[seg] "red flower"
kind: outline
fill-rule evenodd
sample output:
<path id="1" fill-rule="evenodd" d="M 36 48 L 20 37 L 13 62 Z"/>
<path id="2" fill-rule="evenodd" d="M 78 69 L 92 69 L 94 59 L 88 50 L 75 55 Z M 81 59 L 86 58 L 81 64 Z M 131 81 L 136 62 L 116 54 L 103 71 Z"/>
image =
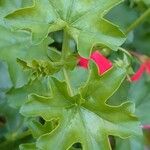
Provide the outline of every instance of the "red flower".
<path id="1" fill-rule="evenodd" d="M 141 64 L 140 68 L 139 68 L 135 74 L 131 77 L 131 81 L 138 81 L 142 76 L 144 72 L 148 73 L 150 76 L 150 59 L 148 59 L 148 60 Z"/>
<path id="2" fill-rule="evenodd" d="M 89 59 L 81 57 L 79 59 L 79 66 L 83 67 L 84 68 L 88 68 L 89 62 L 90 59 L 94 61 L 96 64 L 98 68 L 99 72 L 100 75 L 104 73 L 112 67 L 112 62 L 102 55 L 99 51 L 96 51 L 92 53 Z"/>
<path id="3" fill-rule="evenodd" d="M 142 125 L 141 127 L 144 129 L 146 129 L 150 130 L 150 125 Z"/>
<path id="4" fill-rule="evenodd" d="M 79 66 L 83 67 L 84 68 L 88 68 L 89 59 L 83 58 L 84 57 L 79 57 L 79 63 L 78 61 Z"/>

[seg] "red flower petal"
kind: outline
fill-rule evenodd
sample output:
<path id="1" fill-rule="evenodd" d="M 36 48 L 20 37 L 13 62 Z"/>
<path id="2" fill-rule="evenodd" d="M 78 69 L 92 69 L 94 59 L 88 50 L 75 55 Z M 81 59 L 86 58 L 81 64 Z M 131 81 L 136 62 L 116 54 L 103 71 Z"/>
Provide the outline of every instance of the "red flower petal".
<path id="1" fill-rule="evenodd" d="M 89 61 L 88 63 L 89 60 L 85 58 L 81 57 L 79 57 L 79 63 L 78 61 L 79 66 L 84 68 L 88 68 L 88 65 Z"/>
<path id="2" fill-rule="evenodd" d="M 90 58 L 95 62 L 98 67 L 99 73 L 99 74 L 103 74 L 104 73 L 109 69 L 112 67 L 112 62 L 102 55 L 99 51 L 94 51 L 96 52 L 93 52 Z M 79 64 L 78 62 L 79 66 L 80 66 L 84 68 L 88 68 L 89 59 L 88 59 L 81 57 L 79 59 Z"/>
<path id="3" fill-rule="evenodd" d="M 142 64 L 135 74 L 131 77 L 131 80 L 134 81 L 138 81 L 142 76 L 146 68 L 146 64 L 144 64 L 146 63 Z"/>
<path id="4" fill-rule="evenodd" d="M 145 129 L 150 129 L 150 125 L 143 125 L 142 128 Z"/>
<path id="5" fill-rule="evenodd" d="M 97 65 L 99 70 L 99 74 L 103 74 L 104 73 L 109 69 L 112 67 L 112 62 L 102 55 L 99 51 L 96 51 L 92 53 L 91 58 L 96 64 Z"/>

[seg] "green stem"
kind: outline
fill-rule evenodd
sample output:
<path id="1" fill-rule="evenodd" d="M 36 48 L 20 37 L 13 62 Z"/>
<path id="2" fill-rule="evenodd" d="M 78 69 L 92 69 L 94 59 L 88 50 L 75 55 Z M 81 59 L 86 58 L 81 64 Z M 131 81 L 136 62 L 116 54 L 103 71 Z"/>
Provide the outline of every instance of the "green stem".
<path id="1" fill-rule="evenodd" d="M 63 37 L 62 50 L 61 59 L 62 61 L 65 60 L 69 52 L 69 39 L 68 35 L 66 31 L 64 31 Z"/>
<path id="2" fill-rule="evenodd" d="M 144 19 L 148 17 L 149 14 L 150 16 L 150 8 L 148 8 L 141 16 L 128 27 L 125 33 L 127 34 L 138 26 L 146 20 Z"/>
<path id="3" fill-rule="evenodd" d="M 63 41 L 61 59 L 62 61 L 66 61 L 65 60 L 68 55 L 70 49 L 69 44 L 69 36 L 65 30 L 64 32 Z M 73 96 L 73 90 L 72 90 L 69 78 L 67 71 L 64 65 L 63 69 L 63 73 L 64 73 L 65 80 L 67 84 L 70 95 Z"/>
<path id="4" fill-rule="evenodd" d="M 73 96 L 73 92 L 71 86 L 68 74 L 66 69 L 64 68 L 63 67 L 63 71 L 65 79 L 65 80 L 67 84 L 70 95 Z"/>
<path id="5" fill-rule="evenodd" d="M 130 53 L 125 49 L 121 47 L 118 48 L 118 49 L 129 56 L 130 57 L 132 57 Z"/>

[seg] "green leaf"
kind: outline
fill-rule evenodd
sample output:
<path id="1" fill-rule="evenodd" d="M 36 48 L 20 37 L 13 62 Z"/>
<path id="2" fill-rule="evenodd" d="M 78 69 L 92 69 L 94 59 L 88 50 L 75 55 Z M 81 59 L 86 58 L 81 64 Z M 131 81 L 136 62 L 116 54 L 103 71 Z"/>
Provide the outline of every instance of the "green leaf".
<path id="1" fill-rule="evenodd" d="M 150 108 L 149 110 L 150 104 L 150 100 L 149 102 L 150 95 L 149 93 L 150 83 L 147 79 L 148 76 L 144 75 L 143 76 L 140 80 L 135 83 L 124 82 L 119 89 L 109 100 L 109 104 L 112 105 L 112 104 L 117 105 L 124 102 L 127 99 L 135 103 L 135 113 L 138 117 L 140 122 L 144 125 L 149 125 L 150 123 L 149 118 Z M 136 150 L 134 149 L 143 150 L 144 148 L 144 146 L 145 144 L 143 139 L 136 137 L 132 137 L 129 139 L 124 140 L 118 139 L 117 138 L 116 149 L 118 150 L 123 149 Z M 144 138 L 145 134 L 143 137 Z"/>
<path id="2" fill-rule="evenodd" d="M 29 123 L 29 127 L 32 132 L 33 137 L 36 138 L 40 137 L 42 135 L 50 132 L 55 128 L 55 124 L 54 123 L 56 122 L 50 121 L 45 122 L 45 124 L 43 125 L 37 121 L 34 120 Z"/>
<path id="3" fill-rule="evenodd" d="M 150 104 L 150 100 L 149 102 L 150 96 L 149 90 L 150 88 L 150 83 L 146 78 L 146 74 L 139 82 L 131 84 L 129 91 L 128 90 L 128 95 L 129 99 L 133 101 L 136 105 L 136 114 L 138 115 L 139 119 L 143 125 L 150 124 L 149 116 L 150 112 L 150 108 L 149 110 Z"/>
<path id="4" fill-rule="evenodd" d="M 11 88 L 12 87 L 12 83 L 10 77 L 8 67 L 6 63 L 1 61 L 0 62 L 0 92 L 3 92 L 1 91 L 5 92 Z"/>
<path id="5" fill-rule="evenodd" d="M 64 74 L 63 70 L 62 70 L 52 76 L 58 79 L 57 80 L 61 81 L 65 81 L 65 76 L 67 76 L 67 78 L 71 88 L 72 88 L 73 93 L 75 96 L 78 92 L 79 93 L 80 86 L 81 88 L 85 83 L 87 81 L 89 70 L 85 69 L 84 69 L 81 67 L 76 67 L 72 70 L 66 70 L 66 74 Z"/>
<path id="6" fill-rule="evenodd" d="M 121 27 L 126 31 L 126 30 L 129 26 L 130 25 L 135 21 L 138 17 L 137 11 L 135 9 L 131 9 L 131 7 L 129 7 L 127 2 L 125 1 L 126 2 L 122 3 L 116 7 L 113 8 L 106 16 L 107 19 L 112 20 L 110 21 L 120 26 Z M 121 13 L 118 13 L 119 12 Z"/>
<path id="7" fill-rule="evenodd" d="M 12 81 L 11 81 L 9 73 L 8 66 L 5 62 L 1 61 L 0 62 L 0 118 L 2 117 L 2 119 L 0 119 L 0 123 L 0 127 L 4 125 L 6 120 L 5 116 L 2 115 L 3 108 L 1 107 L 5 107 L 2 105 L 5 105 L 6 97 L 6 93 L 11 89 L 13 85 L 12 86 Z M 1 135 L 0 136 L 1 138 L 2 134 L 0 130 Z"/>
<path id="8" fill-rule="evenodd" d="M 70 68 L 72 70 L 76 67 L 77 63 L 77 56 L 74 54 L 70 54 L 66 56 L 68 57 L 64 58 L 63 62 L 61 59 L 61 53 L 56 49 L 52 47 L 51 46 L 48 50 L 48 57 L 49 57 L 51 61 L 55 62 L 59 62 L 63 64 L 63 66 L 69 70 Z"/>
<path id="9" fill-rule="evenodd" d="M 110 97 L 114 94 L 121 84 L 125 78 L 126 76 L 126 70 L 124 68 L 120 68 L 115 66 L 111 69 L 109 70 L 111 71 L 106 72 L 104 76 L 100 76 L 98 75 L 98 71 L 95 65 L 93 65 L 93 69 L 94 68 L 91 72 L 89 76 L 89 79 L 85 86 L 81 90 L 83 96 L 84 94 L 84 98 L 93 97 L 99 101 L 99 98 L 102 103 L 103 103 Z M 94 103 L 97 104 L 97 102 Z"/>
<path id="10" fill-rule="evenodd" d="M 50 47 L 48 50 L 48 57 L 49 57 L 51 61 L 57 62 L 60 61 L 61 57 L 61 52 L 59 52 L 56 48 Z"/>
<path id="11" fill-rule="evenodd" d="M 20 116 L 18 109 L 16 109 L 9 107 L 6 101 L 6 98 L 4 103 L 0 104 L 0 116 L 4 117 L 6 121 L 4 125 L 0 128 L 0 147 L 2 150 L 3 142 L 1 145 L 1 139 L 2 141 L 4 140 L 8 140 L 8 143 L 6 141 L 6 145 L 4 143 L 4 147 L 10 142 L 10 146 L 8 147 L 12 146 L 12 143 L 16 141 L 15 140 L 18 134 L 22 133 L 24 130 L 26 126 L 25 123 L 26 125 L 25 119 L 21 114 Z"/>
<path id="12" fill-rule="evenodd" d="M 47 121 L 58 118 L 59 120 L 59 124 L 56 129 L 49 133 L 43 135 L 37 140 L 36 144 L 37 148 L 43 150 L 56 149 L 64 150 L 69 148 L 75 143 L 80 142 L 84 150 L 97 150 L 101 149 L 110 150 L 110 144 L 108 140 L 108 135 L 112 135 L 121 137 L 126 138 L 132 135 L 141 135 L 141 133 L 137 119 L 133 114 L 134 110 L 134 105 L 129 102 L 124 103 L 118 106 L 112 106 L 105 103 L 108 97 L 112 95 L 113 91 L 115 91 L 119 87 L 121 83 L 125 76 L 120 72 L 120 69 L 116 68 L 116 69 L 108 71 L 109 72 L 98 79 L 93 79 L 93 83 L 95 83 L 97 88 L 98 84 L 102 92 L 109 93 L 107 98 L 103 96 L 99 97 L 95 97 L 96 93 L 83 99 L 82 95 L 78 94 L 73 96 L 70 96 L 65 82 L 61 82 L 53 78 L 50 80 L 51 90 L 51 96 L 49 97 L 40 96 L 35 94 L 30 95 L 28 101 L 22 106 L 20 111 L 24 116 L 31 117 L 41 116 Z M 116 76 L 112 76 L 113 72 L 116 72 L 117 76 L 120 80 L 116 82 Z M 95 76 L 98 77 L 97 71 L 96 69 Z M 113 82 L 109 83 L 110 77 Z M 95 88 L 95 91 L 100 91 L 99 89 Z M 105 84 L 102 84 L 101 80 L 105 82 Z M 114 87 L 114 85 L 114 81 L 116 83 Z M 106 87 L 107 83 L 109 86 Z M 111 72 L 110 76 L 108 74 Z M 91 124 L 94 123 L 94 126 Z M 118 72 L 115 70 L 119 70 Z M 96 92 L 99 96 L 98 92 Z"/>
<path id="13" fill-rule="evenodd" d="M 142 142 L 142 140 L 136 137 L 132 138 L 134 137 L 131 138 L 130 136 L 130 138 L 125 140 L 120 140 L 122 139 L 117 138 L 116 143 L 116 150 L 144 150 L 144 142 Z"/>
<path id="14" fill-rule="evenodd" d="M 149 47 L 150 39 L 150 35 L 149 37 L 150 33 L 150 30 L 149 25 L 150 27 L 150 22 L 146 22 L 148 23 L 145 23 L 138 28 L 136 30 L 134 34 L 135 34 L 134 36 L 134 40 L 132 44 L 132 48 L 133 46 L 136 50 L 137 49 L 138 52 L 141 53 L 148 55 L 150 55 Z"/>
<path id="15" fill-rule="evenodd" d="M 129 100 L 134 103 L 135 103 L 135 113 L 138 117 L 140 121 L 143 125 L 147 125 L 150 124 L 149 116 L 150 112 L 150 108 L 149 110 L 150 104 L 150 100 L 149 102 L 150 96 L 149 91 L 150 85 L 150 81 L 149 83 L 148 77 L 147 75 L 143 75 L 143 76 L 138 82 L 132 83 L 127 82 L 127 81 L 122 84 L 122 85 L 115 94 L 109 100 L 109 104 L 118 105 L 124 102 L 126 101 L 124 100 Z"/>
<path id="16" fill-rule="evenodd" d="M 150 1 L 148 0 L 131 0 L 140 5 L 142 5 L 144 2 L 145 5 L 150 6 Z"/>
<path id="17" fill-rule="evenodd" d="M 37 150 L 36 147 L 37 146 L 33 143 L 29 144 L 31 143 L 27 144 L 21 144 L 19 147 L 20 150 Z"/>
<path id="18" fill-rule="evenodd" d="M 14 88 L 10 90 L 7 94 L 7 96 L 8 102 L 11 107 L 17 108 L 19 107 L 27 101 L 28 97 L 28 96 L 30 93 L 34 93 L 41 94 L 45 96 L 50 96 L 50 91 L 49 87 L 48 78 L 46 77 L 42 78 L 37 79 L 30 83 L 20 88 Z"/>
<path id="19" fill-rule="evenodd" d="M 51 75 L 57 72 L 63 67 L 63 63 L 59 62 L 53 62 L 49 60 L 36 60 L 28 61 L 24 61 L 20 59 L 17 59 L 17 61 L 24 69 L 26 72 L 27 70 L 30 71 L 32 73 L 31 77 L 32 79 L 30 80 L 36 80 L 34 79 L 38 78 L 42 76 L 43 77 Z"/>
<path id="20" fill-rule="evenodd" d="M 48 43 L 52 42 L 47 40 L 49 39 L 45 39 L 45 41 L 39 45 L 35 46 L 31 45 L 30 38 L 30 34 L 27 32 L 22 32 L 18 31 L 18 32 L 11 31 L 7 28 L 3 26 L 0 26 L 0 59 L 7 62 L 8 64 L 9 69 L 11 78 L 14 85 L 14 87 L 18 88 L 26 84 L 29 80 L 30 72 L 23 72 L 23 70 L 21 66 L 17 63 L 17 58 L 19 58 L 23 60 L 27 60 L 38 59 L 46 60 L 48 59 L 47 55 L 47 51 Z"/>
<path id="21" fill-rule="evenodd" d="M 1 0 L 0 3 L 0 21 L 1 19 L 1 18 L 5 17 L 5 16 L 14 11 L 18 9 L 18 8 L 22 8 L 32 5 L 33 2 L 30 0 L 10 0 L 12 1 L 6 0 Z"/>
<path id="22" fill-rule="evenodd" d="M 5 19 L 8 25 L 10 24 L 14 29 L 24 29 L 31 30 L 32 34 L 32 39 L 33 43 L 38 43 L 42 41 L 51 32 L 62 30 L 62 28 L 65 32 L 69 33 L 76 42 L 79 53 L 83 56 L 88 57 L 94 45 L 104 45 L 116 51 L 118 47 L 124 42 L 125 38 L 123 33 L 119 30 L 117 26 L 114 25 L 108 21 L 103 18 L 106 13 L 114 6 L 121 2 L 120 0 L 90 0 L 88 1 L 84 0 L 80 1 L 68 0 L 63 1 L 61 0 L 54 1 L 50 0 L 34 0 L 34 4 L 30 7 L 20 9 L 6 16 Z"/>
<path id="23" fill-rule="evenodd" d="M 20 130 L 18 129 L 22 126 L 23 118 L 18 112 L 18 110 L 11 108 L 10 107 L 5 104 L 7 103 L 3 103 L 3 108 L 1 104 L 1 109 L 0 114 L 4 116 L 5 118 L 6 116 L 7 123 L 4 127 L 7 132 L 11 134 L 12 133 L 18 130 Z"/>

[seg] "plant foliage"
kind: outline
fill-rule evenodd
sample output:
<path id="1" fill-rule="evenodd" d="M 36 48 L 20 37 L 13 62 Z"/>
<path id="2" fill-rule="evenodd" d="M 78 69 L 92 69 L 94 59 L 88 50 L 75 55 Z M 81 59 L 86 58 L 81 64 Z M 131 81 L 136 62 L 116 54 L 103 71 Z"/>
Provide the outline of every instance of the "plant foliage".
<path id="1" fill-rule="evenodd" d="M 133 150 L 142 150 L 145 144 L 142 126 L 150 124 L 149 117 L 149 86 L 150 82 L 149 77 L 150 71 L 150 66 L 147 62 L 149 53 L 149 45 L 150 39 L 149 35 L 150 23 L 148 19 L 150 15 L 149 0 L 128 0 L 124 1 L 120 0 L 10 0 L 0 0 L 0 149 L 14 150 L 18 149 L 23 150 L 109 150 L 119 150 L 127 148 Z M 147 71 L 140 80 L 135 83 L 129 82 L 130 78 L 134 72 L 138 65 L 138 60 L 147 65 Z M 137 79 L 141 78 L 144 71 L 135 74 Z M 78 62 L 82 57 L 86 67 Z M 133 49 L 134 51 L 128 51 L 124 49 Z M 96 56 L 92 55 L 96 50 Z M 137 53 L 144 53 L 142 55 Z M 112 63 L 108 65 L 105 63 Z"/>

